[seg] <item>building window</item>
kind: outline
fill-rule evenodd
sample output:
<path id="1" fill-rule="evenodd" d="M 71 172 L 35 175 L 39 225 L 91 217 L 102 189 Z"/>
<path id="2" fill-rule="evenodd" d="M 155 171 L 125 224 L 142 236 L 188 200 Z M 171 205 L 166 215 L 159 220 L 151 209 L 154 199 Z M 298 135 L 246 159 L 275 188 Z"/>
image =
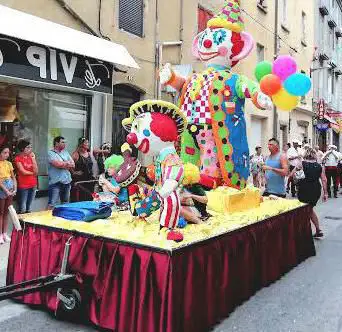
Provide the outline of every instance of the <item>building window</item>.
<path id="1" fill-rule="evenodd" d="M 257 63 L 264 61 L 265 57 L 265 50 L 264 46 L 258 43 L 257 44 Z"/>
<path id="2" fill-rule="evenodd" d="M 204 31 L 207 27 L 207 22 L 214 16 L 212 12 L 200 6 L 198 8 L 198 32 Z"/>
<path id="3" fill-rule="evenodd" d="M 304 12 L 302 12 L 302 28 L 301 26 L 302 30 L 302 43 L 306 43 L 306 13 Z"/>
<path id="4" fill-rule="evenodd" d="M 133 34 L 140 37 L 143 37 L 144 17 L 144 0 L 119 0 L 119 29 L 123 29 L 123 30 Z"/>
<path id="5" fill-rule="evenodd" d="M 9 141 L 8 143 L 15 147 L 20 139 L 27 139 L 33 144 L 33 150 L 36 155 L 39 171 L 38 176 L 39 186 L 39 190 L 47 190 L 48 182 L 48 165 L 47 158 L 48 152 L 52 147 L 52 142 L 54 137 L 61 136 L 65 137 L 67 142 L 67 149 L 70 154 L 76 149 L 79 137 L 88 136 L 90 108 L 90 102 L 89 97 L 83 95 L 58 92 L 13 85 L 8 85 L 0 83 L 0 104 L 10 101 L 8 105 L 10 110 L 14 110 L 16 114 L 16 120 L 7 124 L 7 129 L 4 133 Z"/>

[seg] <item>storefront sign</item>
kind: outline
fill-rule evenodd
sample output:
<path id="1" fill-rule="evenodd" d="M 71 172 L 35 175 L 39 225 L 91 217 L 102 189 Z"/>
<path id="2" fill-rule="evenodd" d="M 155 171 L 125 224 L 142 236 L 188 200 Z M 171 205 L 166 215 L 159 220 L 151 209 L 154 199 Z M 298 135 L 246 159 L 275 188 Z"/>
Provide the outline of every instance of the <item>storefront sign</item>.
<path id="1" fill-rule="evenodd" d="M 113 66 L 108 63 L 63 51 L 32 43 L 22 40 L 5 36 L 0 34 L 0 75 L 42 82 L 81 89 L 112 94 L 112 80 Z"/>
<path id="2" fill-rule="evenodd" d="M 326 112 L 326 107 L 325 103 L 323 99 L 320 99 L 318 105 L 317 118 L 321 120 L 325 119 L 324 118 L 324 116 Z"/>

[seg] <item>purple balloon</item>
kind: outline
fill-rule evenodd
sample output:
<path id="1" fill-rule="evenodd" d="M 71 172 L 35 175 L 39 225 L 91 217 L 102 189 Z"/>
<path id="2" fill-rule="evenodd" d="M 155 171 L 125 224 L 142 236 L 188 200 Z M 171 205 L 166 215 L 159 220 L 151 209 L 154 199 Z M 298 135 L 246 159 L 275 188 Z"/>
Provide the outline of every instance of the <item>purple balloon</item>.
<path id="1" fill-rule="evenodd" d="M 297 72 L 297 66 L 296 62 L 294 58 L 288 55 L 282 55 L 284 56 L 280 56 L 274 61 L 273 66 L 272 72 L 276 75 L 282 80 L 280 81 L 285 81 L 289 76 Z"/>

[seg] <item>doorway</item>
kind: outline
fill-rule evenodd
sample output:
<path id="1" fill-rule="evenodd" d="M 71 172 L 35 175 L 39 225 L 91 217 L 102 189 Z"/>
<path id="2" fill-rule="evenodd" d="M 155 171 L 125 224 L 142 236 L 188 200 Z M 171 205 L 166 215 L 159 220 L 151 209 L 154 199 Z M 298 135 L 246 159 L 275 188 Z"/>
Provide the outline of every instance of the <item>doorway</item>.
<path id="1" fill-rule="evenodd" d="M 126 140 L 127 133 L 122 126 L 122 120 L 129 117 L 129 109 L 131 105 L 141 100 L 141 92 L 133 87 L 125 84 L 118 84 L 113 87 L 113 118 L 112 145 L 113 153 L 117 154 L 121 154 L 121 146 Z"/>

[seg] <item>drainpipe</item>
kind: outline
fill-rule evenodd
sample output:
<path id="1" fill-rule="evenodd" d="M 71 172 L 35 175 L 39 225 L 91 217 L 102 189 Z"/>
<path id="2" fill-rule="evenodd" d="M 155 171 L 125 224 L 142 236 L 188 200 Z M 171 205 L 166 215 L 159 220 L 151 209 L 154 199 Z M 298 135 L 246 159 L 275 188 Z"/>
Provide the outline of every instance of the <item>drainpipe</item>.
<path id="1" fill-rule="evenodd" d="M 278 54 L 278 17 L 279 13 L 278 12 L 279 4 L 279 0 L 275 0 L 275 25 L 274 44 L 274 60 L 277 58 Z M 276 106 L 274 104 L 273 113 L 273 137 L 277 138 L 278 132 L 278 115 Z"/>
<path id="2" fill-rule="evenodd" d="M 103 35 L 101 27 L 102 24 L 101 23 L 102 4 L 102 0 L 99 0 L 98 18 L 98 30 L 101 37 L 105 39 L 110 41 L 111 40 L 108 36 L 104 35 Z"/>
<path id="3" fill-rule="evenodd" d="M 180 0 L 180 29 L 179 40 L 183 42 L 184 39 L 183 37 L 184 33 L 184 0 Z M 180 64 L 182 63 L 183 53 L 183 43 L 182 43 L 180 47 Z"/>
<path id="4" fill-rule="evenodd" d="M 157 43 L 158 57 L 158 63 L 157 72 L 161 69 L 163 60 L 163 49 L 164 47 L 177 46 L 182 46 L 183 42 L 184 41 L 171 41 L 167 42 L 159 42 Z M 158 77 L 158 82 L 157 99 L 160 99 L 161 97 L 161 84 L 159 79 Z"/>
<path id="5" fill-rule="evenodd" d="M 160 1 L 156 0 L 155 15 L 154 35 L 155 55 L 155 61 L 154 80 L 154 98 L 157 99 L 159 82 L 159 78 L 158 65 L 159 61 L 158 56 L 158 52 L 159 32 L 159 2 Z"/>
<path id="6" fill-rule="evenodd" d="M 54 0 L 78 22 L 82 25 L 92 34 L 100 38 L 101 38 L 101 35 L 98 33 L 83 20 L 71 7 L 67 4 L 65 0 Z"/>

